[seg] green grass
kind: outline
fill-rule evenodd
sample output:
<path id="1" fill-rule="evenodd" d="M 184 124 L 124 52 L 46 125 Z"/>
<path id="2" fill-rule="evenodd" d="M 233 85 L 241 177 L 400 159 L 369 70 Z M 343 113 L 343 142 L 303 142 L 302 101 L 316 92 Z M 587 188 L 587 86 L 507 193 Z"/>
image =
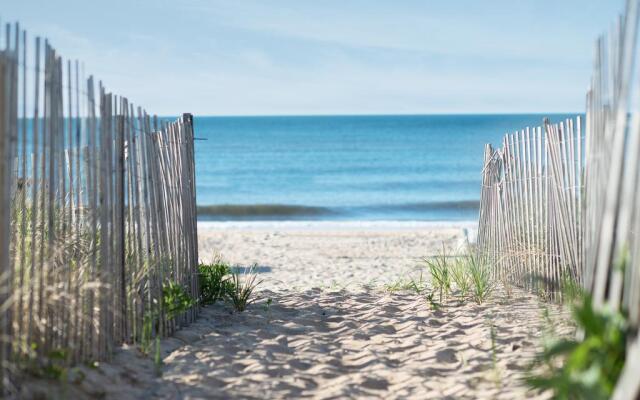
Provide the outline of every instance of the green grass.
<path id="1" fill-rule="evenodd" d="M 161 352 L 161 347 L 160 338 L 156 336 L 155 343 L 154 365 L 154 371 L 156 375 L 158 377 L 162 375 L 162 370 L 163 362 Z"/>
<path id="2" fill-rule="evenodd" d="M 392 293 L 400 291 L 407 291 L 411 289 L 411 280 L 403 277 L 402 278 L 398 278 L 397 280 L 390 283 L 384 284 L 384 289 L 387 291 Z"/>
<path id="3" fill-rule="evenodd" d="M 450 262 L 448 261 L 444 243 L 442 253 L 430 258 L 424 258 L 423 260 L 426 265 L 427 266 L 431 276 L 431 284 L 439 293 L 440 303 L 448 295 L 451 290 Z"/>
<path id="4" fill-rule="evenodd" d="M 568 274 L 566 273 L 562 275 L 561 284 L 561 289 L 562 299 L 564 303 L 568 304 L 572 304 L 579 300 L 583 298 L 585 294 L 583 287 L 573 278 Z"/>
<path id="5" fill-rule="evenodd" d="M 471 299 L 478 304 L 484 303 L 494 291 L 495 283 L 488 264 L 470 248 L 466 254 L 452 256 L 448 255 L 444 244 L 441 253 L 431 257 L 422 258 L 431 278 L 428 282 L 424 280 L 422 274 L 416 279 L 403 277 L 389 284 L 383 285 L 388 292 L 403 291 L 412 291 L 418 294 L 427 294 L 427 299 L 433 308 L 440 307 L 452 291 L 458 296 L 461 303 L 467 299 Z"/>
<path id="6" fill-rule="evenodd" d="M 172 319 L 185 312 L 191 308 L 196 302 L 188 293 L 184 287 L 173 281 L 167 281 L 163 287 L 163 303 L 167 317 Z"/>
<path id="7" fill-rule="evenodd" d="M 422 270 L 417 278 L 409 278 L 403 277 L 399 278 L 395 281 L 384 285 L 385 290 L 392 293 L 402 291 L 413 292 L 419 295 L 428 289 L 427 281 L 424 278 Z"/>
<path id="8" fill-rule="evenodd" d="M 489 267 L 480 256 L 469 254 L 464 259 L 468 269 L 471 280 L 471 297 L 477 304 L 481 304 L 486 301 L 493 291 L 494 287 L 494 284 L 491 277 Z"/>
<path id="9" fill-rule="evenodd" d="M 422 294 L 427 288 L 427 284 L 423 277 L 423 273 L 421 272 L 418 279 L 415 279 L 411 278 L 408 284 L 408 288 L 412 291 L 417 294 Z"/>
<path id="10" fill-rule="evenodd" d="M 242 274 L 220 259 L 216 259 L 213 264 L 199 264 L 200 299 L 203 304 L 212 304 L 219 300 L 223 300 L 229 303 L 238 311 L 244 311 L 248 305 L 255 301 L 252 297 L 255 289 L 262 281 L 257 281 L 256 265 L 251 266 Z"/>
<path id="11" fill-rule="evenodd" d="M 570 306 L 572 310 L 572 319 L 581 335 L 577 337 L 565 338 L 557 338 L 553 323 L 546 308 L 545 312 L 550 338 L 533 363 L 526 379 L 528 384 L 535 389 L 552 391 L 554 399 L 607 399 L 611 397 L 625 364 L 628 337 L 631 333 L 626 313 L 606 307 L 596 308 L 591 297 L 571 275 L 564 274 L 561 281 L 561 290 L 563 303 Z M 627 249 L 623 248 L 620 262 L 614 266 L 624 271 L 628 261 Z"/>
<path id="12" fill-rule="evenodd" d="M 427 293 L 425 297 L 430 306 L 432 310 L 439 310 L 441 306 L 435 299 L 433 293 Z"/>
<path id="13" fill-rule="evenodd" d="M 246 310 L 247 306 L 254 302 L 256 298 L 252 298 L 254 292 L 257 286 L 262 283 L 262 280 L 257 281 L 257 275 L 256 271 L 257 265 L 253 265 L 242 274 L 236 271 L 231 274 L 231 285 L 232 285 L 225 295 L 225 300 L 231 303 L 236 311 L 241 312 Z"/>
<path id="14" fill-rule="evenodd" d="M 585 333 L 583 339 L 555 339 L 546 344 L 543 352 L 538 355 L 527 378 L 528 383 L 533 389 L 552 390 L 555 399 L 608 399 L 612 394 L 625 362 L 627 336 L 629 332 L 626 316 L 618 311 L 602 310 L 595 310 L 590 296 L 585 295 L 573 305 L 573 317 L 581 331 Z"/>
<path id="15" fill-rule="evenodd" d="M 451 277 L 462 299 L 466 298 L 470 291 L 471 287 L 471 278 L 469 272 L 468 265 L 463 258 L 458 258 L 450 270 Z"/>
<path id="16" fill-rule="evenodd" d="M 490 331 L 491 349 L 491 357 L 492 365 L 493 379 L 497 387 L 501 386 L 501 381 L 500 370 L 498 365 L 497 352 L 497 348 L 496 344 L 497 340 L 497 332 L 493 321 L 490 321 L 489 326 Z M 492 319 L 492 317 L 489 318 Z"/>
<path id="17" fill-rule="evenodd" d="M 200 302 L 204 305 L 212 304 L 219 300 L 224 299 L 226 293 L 233 289 L 230 279 L 231 271 L 231 267 L 226 263 L 220 260 L 216 260 L 213 264 L 199 264 L 198 268 L 199 272 Z"/>

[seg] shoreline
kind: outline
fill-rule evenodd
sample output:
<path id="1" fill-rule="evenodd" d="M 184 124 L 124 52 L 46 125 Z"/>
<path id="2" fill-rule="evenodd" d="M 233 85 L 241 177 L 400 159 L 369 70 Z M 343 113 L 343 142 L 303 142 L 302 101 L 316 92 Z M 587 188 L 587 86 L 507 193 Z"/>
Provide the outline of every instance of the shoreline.
<path id="1" fill-rule="evenodd" d="M 456 228 L 470 229 L 473 230 L 477 229 L 478 224 L 478 220 L 464 220 L 458 221 L 436 220 L 432 221 L 418 220 L 255 220 L 249 221 L 241 220 L 215 221 L 197 220 L 198 229 L 234 229 L 267 230 L 275 229 L 282 230 L 347 230 L 355 229 L 356 230 L 364 229 L 401 230 Z"/>
<path id="2" fill-rule="evenodd" d="M 363 220 L 351 220 L 347 221 L 335 220 L 326 220 L 322 221 L 310 220 L 304 221 L 292 220 L 286 221 L 197 221 L 199 236 L 206 236 L 216 232 L 232 233 L 258 233 L 262 234 L 273 233 L 278 233 L 298 235 L 303 234 L 335 234 L 365 237 L 372 234 L 392 234 L 399 235 L 427 233 L 438 236 L 446 231 L 458 231 L 462 241 L 472 244 L 476 243 L 478 222 L 474 221 L 419 221 L 379 220 L 375 221 Z"/>

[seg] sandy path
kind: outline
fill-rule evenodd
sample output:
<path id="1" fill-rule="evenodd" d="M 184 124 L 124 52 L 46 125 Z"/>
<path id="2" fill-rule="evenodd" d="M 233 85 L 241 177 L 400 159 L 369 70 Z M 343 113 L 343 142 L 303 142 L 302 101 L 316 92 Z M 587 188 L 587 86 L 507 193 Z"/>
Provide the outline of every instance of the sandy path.
<path id="1" fill-rule="evenodd" d="M 212 331 L 197 342 L 179 349 L 166 358 L 163 382 L 172 382 L 171 390 L 156 393 L 163 398 L 336 398 L 470 398 L 491 398 L 518 399 L 531 396 L 519 381 L 532 357 L 543 325 L 541 307 L 530 297 L 512 299 L 508 305 L 495 302 L 480 306 L 474 304 L 458 305 L 454 302 L 438 311 L 432 310 L 422 296 L 405 293 L 392 294 L 369 290 L 356 292 L 312 289 L 292 294 L 264 293 L 275 301 L 269 309 L 258 305 L 244 313 L 229 314 L 226 308 L 218 306 L 204 310 L 203 320 L 211 324 Z M 495 345 L 492 347 L 491 324 L 495 329 Z"/>
<path id="2" fill-rule="evenodd" d="M 438 310 L 433 310 L 423 295 L 405 292 L 388 293 L 383 284 L 418 273 L 420 257 L 436 253 L 444 241 L 452 249 L 466 241 L 462 227 L 443 227 L 402 225 L 364 226 L 356 224 L 310 225 L 255 225 L 219 227 L 199 230 L 200 254 L 206 260 L 219 250 L 230 262 L 243 264 L 258 263 L 260 275 L 264 280 L 257 297 L 259 301 L 243 313 L 234 313 L 229 306 L 221 303 L 203 309 L 198 321 L 162 342 L 162 375 L 157 377 L 152 358 L 142 355 L 135 347 L 121 348 L 110 362 L 101 362 L 98 369 L 81 367 L 76 384 L 62 387 L 46 381 L 33 382 L 26 386 L 24 398 L 41 398 L 42 393 L 63 398 L 155 399 L 302 398 L 463 398 L 545 398 L 549 396 L 527 392 L 521 380 L 549 322 L 543 317 L 545 309 L 558 321 L 559 307 L 543 304 L 534 297 L 515 290 L 510 299 L 498 292 L 488 304 L 479 305 L 451 300 Z M 558 332 L 565 333 L 571 329 L 560 322 Z M 269 298 L 273 299 L 270 308 L 264 302 Z"/>

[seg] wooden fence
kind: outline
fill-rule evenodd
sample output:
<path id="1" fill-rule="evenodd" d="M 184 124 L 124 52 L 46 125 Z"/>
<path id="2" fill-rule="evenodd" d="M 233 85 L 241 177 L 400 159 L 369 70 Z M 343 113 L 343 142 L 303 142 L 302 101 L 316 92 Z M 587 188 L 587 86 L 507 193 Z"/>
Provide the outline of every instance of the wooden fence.
<path id="1" fill-rule="evenodd" d="M 532 289 L 545 296 L 552 297 L 557 295 L 563 281 L 569 279 L 580 280 L 582 275 L 579 270 L 582 260 L 582 222 L 583 214 L 581 206 L 583 181 L 581 172 L 584 158 L 581 118 L 577 117 L 554 125 L 547 123 L 543 126 L 530 128 L 504 136 L 502 148 L 496 149 L 486 144 L 482 183 L 478 240 L 478 249 L 494 268 L 493 274 L 502 281 Z"/>
<path id="2" fill-rule="evenodd" d="M 582 284 L 592 296 L 596 308 L 622 309 L 628 316 L 632 331 L 627 348 L 627 361 L 613 398 L 618 399 L 640 399 L 640 337 L 637 332 L 640 325 L 640 129 L 638 51 L 638 20 L 640 13 L 640 0 L 628 0 L 625 11 L 608 34 L 598 39 L 596 46 L 593 78 L 587 97 L 586 121 L 583 128 L 581 119 L 537 128 L 506 137 L 501 149 L 486 146 L 478 240 L 479 251 L 494 265 L 493 273 L 523 286 L 558 294 L 563 277 L 573 278 Z"/>
<path id="3" fill-rule="evenodd" d="M 638 70 L 638 19 L 640 15 L 640 0 L 628 0 L 625 12 L 607 36 L 603 36 L 597 41 L 594 73 L 587 99 L 587 147 L 585 220 L 585 287 L 592 293 L 595 306 L 626 311 L 636 334 L 629 339 L 626 365 L 614 395 L 615 399 L 634 399 L 640 397 L 640 337 L 638 333 L 640 322 L 640 113 L 638 101 L 640 74 Z"/>
<path id="4" fill-rule="evenodd" d="M 180 286 L 195 300 L 198 295 L 194 154 L 192 117 L 187 114 L 172 123 L 161 121 L 120 97 L 110 93 L 90 75 L 87 79 L 77 62 L 64 61 L 48 43 L 38 38 L 31 42 L 17 24 L 6 27 L 0 59 L 0 280 L 0 358 L 3 386 L 10 390 L 14 373 L 23 361 L 45 363 L 54 352 L 68 363 L 107 358 L 114 347 L 126 342 L 148 343 L 156 336 L 170 334 L 176 325 L 193 321 L 197 312 L 196 305 L 178 315 L 163 302 L 163 293 L 169 283 Z"/>

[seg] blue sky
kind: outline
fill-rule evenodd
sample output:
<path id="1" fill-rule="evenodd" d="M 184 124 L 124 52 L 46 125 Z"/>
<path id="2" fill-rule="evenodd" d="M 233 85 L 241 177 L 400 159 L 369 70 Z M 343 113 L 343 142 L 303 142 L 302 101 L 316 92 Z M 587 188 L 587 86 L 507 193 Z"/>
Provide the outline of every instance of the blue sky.
<path id="1" fill-rule="evenodd" d="M 4 0 L 1 20 L 19 20 L 31 34 L 46 35 L 65 57 L 83 60 L 87 70 L 103 80 L 106 87 L 155 113 L 168 116 L 188 111 L 198 115 L 344 114 L 554 112 L 582 111 L 591 71 L 593 48 L 597 35 L 608 29 L 624 4 L 622 0 L 579 1 L 575 0 L 483 1 L 241 1 L 189 0 L 178 2 L 159 0 L 122 1 L 55 0 Z"/>

